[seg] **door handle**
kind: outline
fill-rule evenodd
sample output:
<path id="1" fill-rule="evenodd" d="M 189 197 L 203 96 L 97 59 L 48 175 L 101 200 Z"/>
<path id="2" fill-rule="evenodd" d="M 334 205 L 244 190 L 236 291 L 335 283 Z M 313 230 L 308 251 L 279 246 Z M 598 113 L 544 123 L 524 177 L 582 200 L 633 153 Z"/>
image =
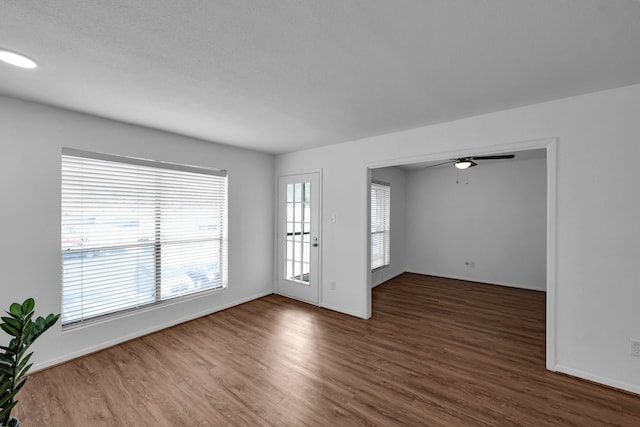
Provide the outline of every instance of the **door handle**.
<path id="1" fill-rule="evenodd" d="M 318 245 L 318 237 L 313 237 L 313 241 L 312 246 L 314 247 L 318 247 L 319 243 Z"/>

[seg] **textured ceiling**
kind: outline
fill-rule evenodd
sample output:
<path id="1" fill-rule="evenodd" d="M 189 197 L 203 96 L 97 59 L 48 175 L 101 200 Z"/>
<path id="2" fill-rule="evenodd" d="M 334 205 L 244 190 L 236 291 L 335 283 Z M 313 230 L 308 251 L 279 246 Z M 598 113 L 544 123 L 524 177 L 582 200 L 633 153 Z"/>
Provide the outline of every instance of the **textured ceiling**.
<path id="1" fill-rule="evenodd" d="M 0 64 L 0 93 L 222 143 L 277 153 L 346 141 L 594 91 L 640 83 L 640 2 L 632 0 L 255 0 L 164 0 L 56 1 L 0 0 L 0 47 L 19 51 L 39 61 L 39 69 L 26 71 Z"/>

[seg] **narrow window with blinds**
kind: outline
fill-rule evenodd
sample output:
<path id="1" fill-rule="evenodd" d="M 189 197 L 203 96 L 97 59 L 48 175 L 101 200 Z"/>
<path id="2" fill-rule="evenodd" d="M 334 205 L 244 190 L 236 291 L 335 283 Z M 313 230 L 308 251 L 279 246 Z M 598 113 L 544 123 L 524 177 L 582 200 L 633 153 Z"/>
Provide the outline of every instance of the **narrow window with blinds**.
<path id="1" fill-rule="evenodd" d="M 225 171 L 64 149 L 62 154 L 61 235 L 62 278 L 62 325 L 68 327 L 103 317 L 139 309 L 196 293 L 227 288 L 227 175 Z"/>
<path id="2" fill-rule="evenodd" d="M 370 189 L 371 215 L 371 270 L 389 265 L 390 261 L 390 184 L 372 181 Z"/>

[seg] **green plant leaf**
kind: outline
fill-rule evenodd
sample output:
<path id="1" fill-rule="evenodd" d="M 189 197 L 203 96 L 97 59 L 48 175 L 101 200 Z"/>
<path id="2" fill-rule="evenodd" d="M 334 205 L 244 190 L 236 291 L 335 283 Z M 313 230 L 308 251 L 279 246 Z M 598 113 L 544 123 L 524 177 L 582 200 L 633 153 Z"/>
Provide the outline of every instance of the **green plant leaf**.
<path id="1" fill-rule="evenodd" d="M 17 329 L 21 329 L 22 327 L 22 322 L 19 320 L 12 317 L 1 317 L 1 320 Z"/>
<path id="2" fill-rule="evenodd" d="M 26 374 L 32 366 L 34 364 L 28 364 L 21 372 L 16 376 L 16 380 L 20 381 L 20 380 L 24 378 L 25 382 L 28 378 L 29 377 L 26 377 Z"/>
<path id="3" fill-rule="evenodd" d="M 38 316 L 35 321 L 36 322 L 42 326 L 44 326 L 46 323 L 46 319 L 42 316 Z"/>
<path id="4" fill-rule="evenodd" d="M 13 375 L 13 371 L 12 368 L 14 363 L 14 359 L 10 356 L 8 358 L 0 360 L 0 375 L 4 375 L 5 374 L 9 375 Z"/>
<path id="5" fill-rule="evenodd" d="M 16 367 L 16 371 L 18 371 L 22 370 L 25 365 L 29 362 L 29 360 L 33 354 L 34 353 L 29 353 L 28 355 L 23 358 L 17 363 Z"/>
<path id="6" fill-rule="evenodd" d="M 26 378 L 16 386 L 12 392 L 8 392 L 5 394 L 0 394 L 0 407 L 3 407 L 0 411 L 0 422 L 6 424 L 8 418 L 9 418 L 11 411 L 15 406 L 19 402 L 14 398 L 24 385 L 26 381 Z"/>
<path id="7" fill-rule="evenodd" d="M 29 342 L 30 344 L 32 333 L 33 335 L 34 329 L 33 322 L 30 321 L 24 324 L 23 333 L 22 335 L 24 340 Z"/>
<path id="8" fill-rule="evenodd" d="M 37 318 L 35 323 L 43 325 L 42 329 L 34 333 L 31 342 L 32 342 L 46 331 L 56 323 L 60 316 L 60 314 L 55 315 L 51 313 L 47 317 L 46 319 L 39 317 Z"/>
<path id="9" fill-rule="evenodd" d="M 8 390 L 11 386 L 11 381 L 8 388 L 7 386 L 4 390 L 6 390 L 4 393 L 0 394 L 0 407 L 4 408 L 7 403 L 14 399 L 16 394 L 17 394 L 17 390 L 14 389 L 14 391 L 10 392 Z"/>
<path id="10" fill-rule="evenodd" d="M 27 315 L 29 313 L 33 312 L 35 306 L 35 302 L 33 298 L 27 298 L 23 303 L 21 309 L 21 311 L 23 315 Z"/>
<path id="11" fill-rule="evenodd" d="M 11 315 L 16 316 L 20 318 L 22 317 L 22 308 L 21 304 L 17 303 L 13 303 L 10 305 L 9 312 Z"/>
<path id="12" fill-rule="evenodd" d="M 6 314 L 17 320 L 21 320 L 22 317 L 20 313 L 20 315 L 16 315 L 8 311 L 5 311 Z"/>
<path id="13" fill-rule="evenodd" d="M 23 346 L 23 347 L 17 354 L 15 358 L 16 361 L 22 360 L 26 351 L 28 350 L 29 346 Z"/>
<path id="14" fill-rule="evenodd" d="M 4 379 L 7 377 L 3 376 L 1 381 L 0 382 L 0 390 L 4 390 L 5 391 L 9 389 L 11 384 L 11 380 L 10 378 Z M 2 396 L 4 396 L 3 394 Z"/>
<path id="15" fill-rule="evenodd" d="M 7 348 L 6 352 L 9 353 L 14 354 L 18 352 L 18 340 L 15 338 L 13 338 L 9 344 L 9 348 Z"/>
<path id="16" fill-rule="evenodd" d="M 12 397 L 16 394 L 12 393 L 5 392 L 0 395 L 0 407 L 4 408 L 5 404 L 12 399 Z M 8 387 L 3 390 L 8 390 L 9 387 Z M 9 385 L 10 387 L 10 382 Z"/>
<path id="17" fill-rule="evenodd" d="M 33 324 L 34 335 L 37 335 L 44 331 L 46 326 L 46 323 L 43 317 L 38 317 Z"/>
<path id="18" fill-rule="evenodd" d="M 14 337 L 19 337 L 21 334 L 19 330 L 6 323 L 0 323 L 0 328 L 10 335 Z"/>
<path id="19" fill-rule="evenodd" d="M 18 303 L 12 303 L 10 306 L 9 313 L 19 317 L 23 316 L 22 315 L 22 306 Z"/>
<path id="20" fill-rule="evenodd" d="M 27 323 L 27 322 L 31 321 L 32 316 L 36 313 L 32 312 L 29 312 L 26 316 L 23 317 L 23 323 Z"/>
<path id="21" fill-rule="evenodd" d="M 11 411 L 15 406 L 19 402 L 15 401 L 5 407 L 4 405 L 0 411 L 0 422 L 1 420 L 4 424 L 4 418 L 9 416 L 11 412 Z"/>
<path id="22" fill-rule="evenodd" d="M 13 394 L 16 395 L 24 385 L 26 382 L 28 378 L 23 378 L 20 383 L 14 388 Z"/>
<path id="23" fill-rule="evenodd" d="M 22 388 L 28 379 L 27 374 L 32 366 L 30 362 L 33 353 L 27 353 L 28 348 L 39 336 L 56 323 L 60 315 L 49 314 L 46 318 L 40 317 L 33 321 L 35 305 L 34 298 L 28 298 L 22 304 L 16 303 L 11 304 L 7 312 L 7 316 L 1 317 L 0 328 L 12 337 L 8 346 L 0 346 L 3 353 L 0 353 L 0 424 L 6 424 L 11 416 L 11 411 L 17 403 L 15 397 Z"/>

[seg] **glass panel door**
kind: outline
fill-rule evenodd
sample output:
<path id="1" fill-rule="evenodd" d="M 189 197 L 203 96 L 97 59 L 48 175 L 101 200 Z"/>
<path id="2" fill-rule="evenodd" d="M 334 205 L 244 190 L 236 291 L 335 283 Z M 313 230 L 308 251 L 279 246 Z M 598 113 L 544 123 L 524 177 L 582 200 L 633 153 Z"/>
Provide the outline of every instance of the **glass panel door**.
<path id="1" fill-rule="evenodd" d="M 279 177 L 279 266 L 278 293 L 283 295 L 317 304 L 319 300 L 318 295 L 318 262 L 319 240 L 317 223 L 319 210 L 315 198 L 318 192 L 319 173 Z"/>
<path id="2" fill-rule="evenodd" d="M 299 182 L 297 183 L 286 183 L 286 190 L 287 195 L 286 204 L 286 234 L 285 257 L 285 279 L 309 285 L 311 242 L 311 216 L 310 212 L 311 182 Z"/>

